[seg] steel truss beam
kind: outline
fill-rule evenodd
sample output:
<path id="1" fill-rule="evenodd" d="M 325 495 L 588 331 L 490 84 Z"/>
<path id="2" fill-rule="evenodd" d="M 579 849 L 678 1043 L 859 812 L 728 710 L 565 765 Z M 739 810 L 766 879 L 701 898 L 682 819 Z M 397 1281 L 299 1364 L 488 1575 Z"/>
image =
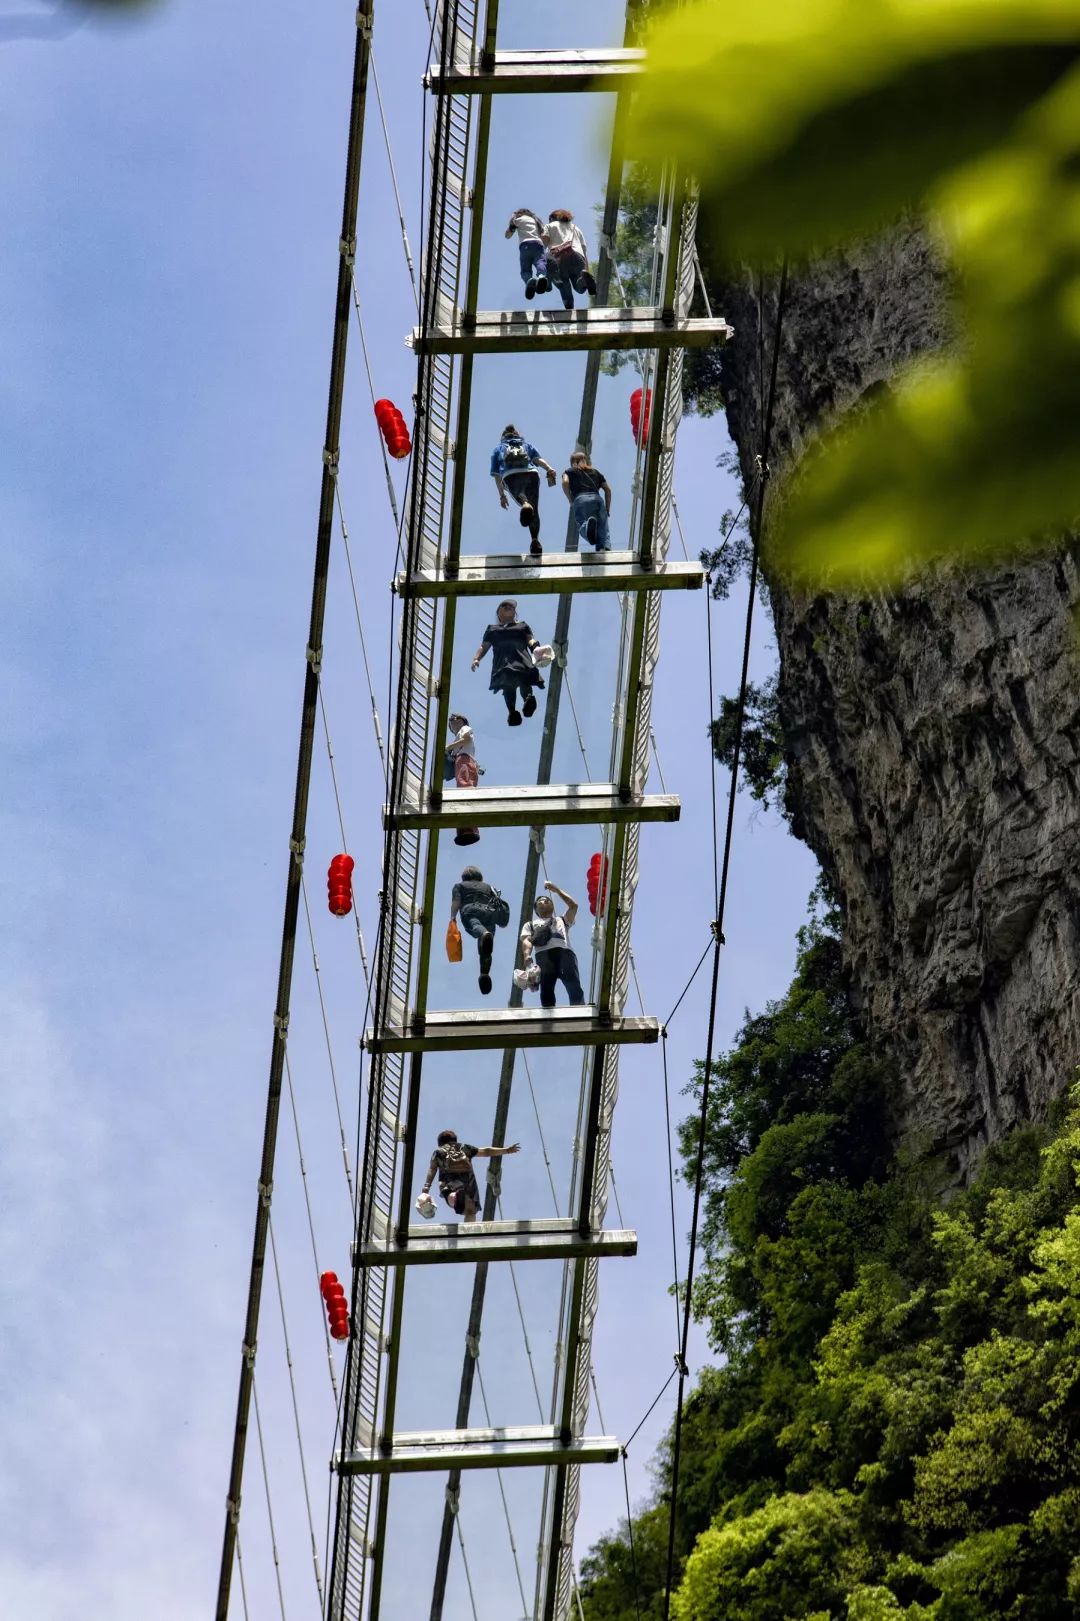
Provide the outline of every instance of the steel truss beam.
<path id="1" fill-rule="evenodd" d="M 371 1029 L 365 1032 L 364 1044 L 371 1053 L 429 1053 L 560 1046 L 597 1046 L 656 1043 L 659 1038 L 659 1021 L 654 1017 L 601 1017 L 596 1008 L 560 1006 L 552 1009 L 509 1008 L 486 1011 L 461 1010 L 429 1011 L 407 1027 L 385 1024 L 377 1034 Z"/>
<path id="2" fill-rule="evenodd" d="M 378 1447 L 336 1454 L 334 1469 L 341 1475 L 375 1475 L 558 1464 L 613 1463 L 619 1458 L 619 1442 L 613 1437 L 564 1437 L 553 1425 L 421 1432 L 396 1432 L 388 1451 Z"/>
<path id="3" fill-rule="evenodd" d="M 384 806 L 383 818 L 385 828 L 430 830 L 469 827 L 584 825 L 632 822 L 672 822 L 680 819 L 681 803 L 676 795 L 621 795 L 613 783 L 511 786 L 464 792 L 451 791 L 437 803 L 422 805 L 415 800 L 407 800 L 395 810 Z"/>
<path id="4" fill-rule="evenodd" d="M 563 93 L 578 91 L 617 91 L 629 88 L 628 83 L 641 73 L 645 59 L 645 50 L 632 48 L 586 48 L 563 50 L 507 50 L 475 54 L 463 60 L 455 60 L 447 71 L 433 63 L 424 83 L 436 94 Z"/>
<path id="5" fill-rule="evenodd" d="M 637 1233 L 628 1229 L 609 1229 L 582 1235 L 576 1218 L 552 1218 L 535 1220 L 491 1221 L 410 1226 L 406 1245 L 391 1241 L 363 1245 L 354 1257 L 360 1267 L 483 1262 L 507 1260 L 558 1259 L 586 1257 L 631 1256 L 637 1253 Z"/>
<path id="6" fill-rule="evenodd" d="M 520 596 L 588 592 L 643 592 L 664 589 L 700 589 L 705 579 L 701 563 L 683 561 L 644 563 L 629 551 L 610 551 L 578 555 L 569 561 L 567 553 L 555 553 L 536 559 L 514 554 L 488 554 L 460 557 L 457 574 L 449 575 L 441 569 L 428 568 L 397 576 L 393 588 L 404 598 L 479 597 L 506 590 Z"/>
<path id="7" fill-rule="evenodd" d="M 506 354 L 545 351 L 627 350 L 704 347 L 725 343 L 734 331 L 723 318 L 696 318 L 650 307 L 594 306 L 573 309 L 483 310 L 468 318 L 460 312 L 428 329 L 414 328 L 409 341 L 418 354 Z"/>

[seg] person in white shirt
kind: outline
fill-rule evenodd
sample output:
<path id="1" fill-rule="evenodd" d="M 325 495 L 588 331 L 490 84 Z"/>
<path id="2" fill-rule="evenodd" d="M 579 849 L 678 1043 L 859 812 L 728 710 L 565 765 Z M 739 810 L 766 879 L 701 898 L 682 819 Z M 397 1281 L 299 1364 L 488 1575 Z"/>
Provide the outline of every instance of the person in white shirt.
<path id="1" fill-rule="evenodd" d="M 569 944 L 569 931 L 577 918 L 578 903 L 550 880 L 545 885 L 546 894 L 538 896 L 534 904 L 534 919 L 525 924 L 520 936 L 523 964 L 527 969 L 534 960 L 540 972 L 540 999 L 542 1008 L 555 1007 L 555 985 L 560 980 L 565 987 L 570 1005 L 584 1005 L 585 997 L 580 981 L 577 959 Z M 556 915 L 552 894 L 558 896 L 565 904 L 566 909 L 561 917 Z"/>
<path id="2" fill-rule="evenodd" d="M 475 756 L 475 735 L 467 717 L 460 714 L 452 714 L 447 718 L 451 739 L 445 751 L 445 768 L 444 775 L 447 781 L 453 781 L 459 789 L 471 790 L 479 786 L 480 769 Z M 478 842 L 480 837 L 479 828 L 461 827 L 456 830 L 454 840 L 455 845 L 466 846 Z"/>
<path id="3" fill-rule="evenodd" d="M 565 309 L 574 308 L 573 291 L 595 296 L 597 290 L 595 281 L 589 269 L 588 249 L 581 230 L 574 222 L 574 215 L 567 209 L 556 209 L 550 213 L 546 229 L 547 250 L 545 264 L 548 279 L 558 288 Z"/>
<path id="4" fill-rule="evenodd" d="M 522 208 L 514 210 L 504 234 L 507 241 L 516 234 L 518 239 L 520 275 L 525 287 L 525 298 L 531 300 L 536 294 L 548 291 L 549 284 L 545 271 L 546 236 L 542 220 L 534 211 Z"/>

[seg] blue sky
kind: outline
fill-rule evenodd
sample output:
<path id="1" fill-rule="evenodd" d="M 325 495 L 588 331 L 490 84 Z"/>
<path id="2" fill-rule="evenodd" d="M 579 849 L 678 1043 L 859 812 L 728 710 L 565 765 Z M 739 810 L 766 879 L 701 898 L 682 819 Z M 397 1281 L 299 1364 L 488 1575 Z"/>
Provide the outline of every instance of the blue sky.
<path id="1" fill-rule="evenodd" d="M 7 241 L 0 269 L 2 452 L 3 931 L 2 1252 L 0 1591 L 10 1616 L 69 1621 L 73 1600 L 91 1621 L 164 1621 L 208 1612 L 216 1579 L 263 1118 L 318 493 L 353 35 L 351 5 L 201 8 L 171 0 L 125 31 L 81 27 L 60 41 L 4 41 L 5 101 L 0 157 Z M 645 829 L 634 950 L 647 1010 L 666 1014 L 708 938 L 711 877 L 704 601 L 691 593 L 668 598 L 654 720 L 667 785 L 684 799 L 680 825 Z M 656 1049 L 627 1056 L 612 1149 L 625 1221 L 639 1230 L 639 1258 L 609 1263 L 602 1277 L 596 1376 L 608 1429 L 627 1436 L 669 1373 L 674 1340 L 661 1081 Z M 602 106 L 587 97 L 503 104 L 496 113 L 481 298 L 514 305 L 521 289 L 501 220 L 516 204 L 573 207 L 589 236 L 603 170 Z M 722 1040 L 788 980 L 814 866 L 780 821 L 740 803 L 718 1022 Z M 558 467 L 571 449 L 583 363 L 575 356 L 493 360 L 476 382 L 466 549 L 508 550 L 516 533 L 486 475 L 489 444 L 512 416 Z M 324 689 L 365 937 L 374 942 L 381 776 L 341 547 L 331 579 Z M 273 1213 L 317 1534 L 323 1531 L 333 1415 L 291 1115 L 283 1113 Z M 347 1272 L 350 1212 L 310 947 L 301 936 L 290 1053 L 321 1264 Z M 383 724 L 393 536 L 364 370 L 353 330 L 340 483 Z M 380 131 L 373 119 L 366 137 L 357 274 L 377 391 L 406 407 L 413 386 L 410 299 Z M 309 896 L 339 1095 L 352 1154 L 363 999 L 354 931 L 324 911 L 324 867 L 340 843 L 324 743 L 319 740 L 309 830 Z M 257 1372 L 287 1613 L 318 1614 L 276 1297 L 267 1287 Z M 419 249 L 419 170 L 427 25 L 422 0 L 402 0 L 377 13 L 377 61 L 414 253 Z M 448 1423 L 461 1358 L 463 1276 L 408 1291 L 402 1423 Z M 598 600 L 575 626 L 569 671 L 595 776 L 605 775 L 616 603 Z M 714 464 L 725 443 L 722 423 L 687 420 L 680 431 L 676 487 L 690 554 L 712 542 L 731 491 Z M 481 1617 L 520 1610 L 495 1484 L 468 1482 L 461 1515 Z M 495 1422 L 531 1422 L 535 1401 L 507 1273 L 492 1288 L 482 1361 Z M 442 1508 L 434 1480 L 399 1494 L 388 1579 L 392 1615 L 427 1607 L 429 1530 Z M 503 2 L 504 44 L 614 43 L 621 35 L 620 5 Z M 529 780 L 539 729 L 507 730 L 485 680 L 456 662 L 491 784 Z M 488 1140 L 495 1077 L 482 1066 L 428 1078 L 421 1111 L 424 1140 L 450 1117 L 465 1137 Z M 630 373 L 602 385 L 594 457 L 614 484 L 616 523 L 628 513 Z M 251 1615 L 277 1614 L 257 1447 L 251 1441 L 242 1531 Z M 551 1204 L 530 1103 L 518 1080 L 510 1125 L 526 1147 L 504 1182 L 507 1214 L 546 1214 Z M 531 1067 L 558 1188 L 568 1180 L 575 1097 L 570 1069 L 538 1058 Z M 555 1268 L 518 1268 L 540 1391 L 550 1386 Z M 667 1058 L 676 1091 L 704 1046 L 705 974 L 672 1023 Z M 596 1469 L 584 1475 L 579 1552 L 621 1513 L 622 1472 Z M 713 608 L 718 692 L 735 690 L 743 602 Z M 551 875 L 582 898 L 592 829 L 549 839 Z M 505 833 L 480 845 L 486 872 L 515 895 L 523 840 Z M 666 1397 L 631 1449 L 631 1492 L 648 1491 L 648 1458 L 672 1411 Z M 535 1541 L 535 1486 L 517 1479 L 507 1487 L 525 1565 Z M 472 1006 L 476 989 L 438 962 L 432 1000 Z M 471 1614 L 457 1558 L 446 1616 Z M 486 615 L 462 611 L 460 646 L 473 649 Z M 775 656 L 762 618 L 753 668 L 766 674 Z M 546 497 L 547 534 L 562 534 L 561 496 Z M 577 777 L 581 758 L 567 729 L 561 769 Z M 552 613 L 540 600 L 528 615 L 543 636 Z"/>

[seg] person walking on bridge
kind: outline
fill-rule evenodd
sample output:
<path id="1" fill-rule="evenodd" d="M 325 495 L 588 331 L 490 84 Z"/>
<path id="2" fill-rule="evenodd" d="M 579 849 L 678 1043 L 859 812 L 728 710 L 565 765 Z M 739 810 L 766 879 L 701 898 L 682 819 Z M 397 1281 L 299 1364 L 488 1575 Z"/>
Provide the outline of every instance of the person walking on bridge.
<path id="1" fill-rule="evenodd" d="M 437 1142 L 417 1204 L 423 1214 L 425 1202 L 430 1204 L 429 1188 L 438 1179 L 440 1196 L 467 1224 L 477 1221 L 481 1200 L 472 1161 L 477 1157 L 497 1158 L 519 1152 L 520 1144 L 480 1147 L 460 1142 L 455 1131 L 446 1128 L 438 1134 Z"/>
<path id="2" fill-rule="evenodd" d="M 516 234 L 518 240 L 519 260 L 519 269 L 527 300 L 532 300 L 537 293 L 544 293 L 549 289 L 549 284 L 545 271 L 546 237 L 543 222 L 536 212 L 520 207 L 512 213 L 504 234 L 507 241 Z"/>
<path id="3" fill-rule="evenodd" d="M 538 450 L 521 435 L 515 425 L 509 423 L 502 431 L 500 441 L 491 454 L 490 472 L 495 481 L 500 503 L 503 509 L 508 509 L 511 499 L 520 507 L 520 524 L 531 532 L 530 553 L 535 556 L 541 555 L 539 504 L 539 470 L 545 471 L 549 487 L 555 485 L 557 476 L 554 467 L 542 458 Z"/>
<path id="4" fill-rule="evenodd" d="M 597 552 L 610 550 L 609 524 L 612 496 L 611 488 L 603 473 L 593 467 L 588 456 L 584 451 L 577 450 L 572 453 L 569 466 L 562 475 L 562 488 L 570 503 L 572 516 L 581 540 L 588 540 Z"/>
<path id="5" fill-rule="evenodd" d="M 487 627 L 481 644 L 470 663 L 474 673 L 488 652 L 492 651 L 492 667 L 489 686 L 491 691 L 501 691 L 507 708 L 507 721 L 510 726 L 522 725 L 522 714 L 527 718 L 534 714 L 538 704 L 533 689 L 546 686 L 531 652 L 540 645 L 530 626 L 517 618 L 517 602 L 508 598 L 497 606 L 496 622 Z M 520 691 L 523 701 L 522 713 L 517 709 L 516 699 Z"/>
<path id="6" fill-rule="evenodd" d="M 464 931 L 477 940 L 480 972 L 479 985 L 482 995 L 490 994 L 492 987 L 490 973 L 494 943 L 494 930 L 498 927 L 506 927 L 510 921 L 510 906 L 484 877 L 477 867 L 470 865 L 463 869 L 460 880 L 454 884 L 452 892 L 450 921 L 456 924 L 459 914 Z"/>
<path id="7" fill-rule="evenodd" d="M 459 713 L 451 713 L 447 719 L 451 738 L 444 755 L 444 780 L 455 783 L 460 790 L 474 790 L 479 786 L 480 770 L 475 754 L 476 746 L 475 735 L 467 717 Z M 479 829 L 474 827 L 459 827 L 455 834 L 454 843 L 459 846 L 467 846 L 478 842 L 480 837 Z"/>
<path id="8" fill-rule="evenodd" d="M 549 880 L 544 887 L 548 893 L 538 896 L 534 904 L 534 918 L 523 927 L 520 938 L 523 962 L 526 969 L 534 960 L 540 972 L 540 999 L 542 1008 L 552 1008 L 556 1005 L 555 986 L 559 980 L 564 986 L 571 1006 L 580 1006 L 585 1002 L 576 956 L 569 944 L 569 931 L 577 917 L 578 903 Z M 557 915 L 552 895 L 557 896 L 566 906 L 561 918 Z"/>
<path id="9" fill-rule="evenodd" d="M 546 229 L 547 251 L 545 265 L 547 277 L 559 291 L 564 308 L 569 310 L 574 308 L 574 291 L 592 296 L 597 293 L 597 286 L 589 268 L 588 250 L 582 231 L 576 224 L 572 212 L 566 209 L 556 209 L 550 212 Z"/>

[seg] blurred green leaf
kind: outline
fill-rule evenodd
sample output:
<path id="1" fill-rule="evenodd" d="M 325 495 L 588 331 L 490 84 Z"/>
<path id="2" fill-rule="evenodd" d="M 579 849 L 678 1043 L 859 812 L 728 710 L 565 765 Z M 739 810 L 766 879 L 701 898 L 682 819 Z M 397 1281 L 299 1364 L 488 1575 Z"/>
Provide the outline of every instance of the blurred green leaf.
<path id="1" fill-rule="evenodd" d="M 1011 144 L 943 181 L 934 200 L 959 273 L 957 300 L 964 340 L 958 354 L 917 366 L 806 455 L 777 520 L 771 545 L 774 564 L 797 580 L 841 586 L 897 581 L 915 566 L 948 556 L 975 563 L 1043 545 L 1076 525 L 1080 514 L 1080 462 L 1076 431 L 1080 418 L 1080 70 L 1076 70 L 1025 119 Z"/>
<path id="2" fill-rule="evenodd" d="M 662 16 L 649 38 L 649 68 L 636 106 L 636 144 L 647 161 L 677 160 L 699 178 L 721 249 L 733 257 L 807 251 L 885 223 L 956 166 L 995 147 L 1034 100 L 1069 69 L 1080 41 L 1079 0 L 754 0 L 699 0 Z"/>

